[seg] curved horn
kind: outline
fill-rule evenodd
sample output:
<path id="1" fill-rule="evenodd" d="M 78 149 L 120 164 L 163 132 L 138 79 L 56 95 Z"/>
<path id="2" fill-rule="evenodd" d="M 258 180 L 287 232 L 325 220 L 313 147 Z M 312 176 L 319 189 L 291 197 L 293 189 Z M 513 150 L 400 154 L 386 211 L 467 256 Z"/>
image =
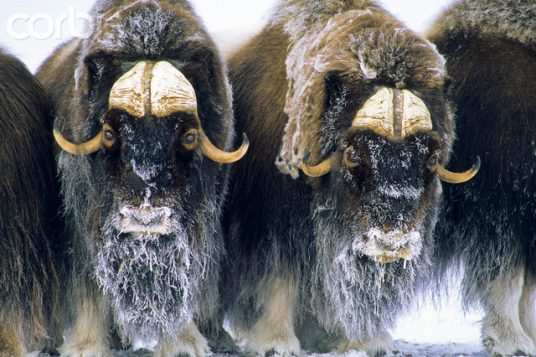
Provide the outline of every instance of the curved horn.
<path id="1" fill-rule="evenodd" d="M 315 166 L 310 166 L 308 165 L 303 162 L 308 161 L 309 155 L 306 155 L 303 160 L 303 161 L 300 166 L 301 170 L 305 173 L 304 174 L 310 177 L 319 177 L 323 176 L 327 174 L 332 170 L 331 157 L 323 161 L 319 164 Z"/>
<path id="2" fill-rule="evenodd" d="M 91 154 L 99 150 L 102 146 L 102 140 L 103 132 L 101 131 L 93 138 L 86 142 L 81 144 L 74 144 L 66 140 L 63 136 L 58 130 L 54 129 L 53 134 L 56 141 L 61 148 L 62 149 L 67 152 L 74 155 L 86 155 Z"/>
<path id="3" fill-rule="evenodd" d="M 246 153 L 248 149 L 249 145 L 249 141 L 245 133 L 243 134 L 243 138 L 241 146 L 237 150 L 233 152 L 226 152 L 219 149 L 212 143 L 200 127 L 199 132 L 200 143 L 202 153 L 209 158 L 214 161 L 220 163 L 232 163 L 237 161 L 241 159 Z"/>
<path id="4" fill-rule="evenodd" d="M 441 180 L 448 183 L 457 184 L 467 182 L 475 176 L 479 170 L 481 162 L 478 155 L 476 161 L 472 168 L 464 172 L 460 173 L 455 173 L 445 169 L 442 165 L 438 165 L 437 170 L 438 175 Z"/>

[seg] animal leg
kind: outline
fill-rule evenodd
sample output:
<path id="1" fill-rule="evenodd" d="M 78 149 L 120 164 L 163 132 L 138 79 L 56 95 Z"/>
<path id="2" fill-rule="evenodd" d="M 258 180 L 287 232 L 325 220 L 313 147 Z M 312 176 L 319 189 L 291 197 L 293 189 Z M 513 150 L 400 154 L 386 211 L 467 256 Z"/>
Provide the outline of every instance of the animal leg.
<path id="1" fill-rule="evenodd" d="M 536 278 L 526 271 L 524 282 L 521 298 L 519 305 L 519 310 L 521 323 L 526 333 L 531 337 L 534 344 L 536 345 Z"/>
<path id="2" fill-rule="evenodd" d="M 202 335 L 194 322 L 190 322 L 182 329 L 175 340 L 168 340 L 162 341 L 158 344 L 154 353 L 154 357 L 171 357 L 181 355 L 187 355 L 191 357 L 202 357 L 210 354 L 210 350 L 207 339 Z"/>
<path id="3" fill-rule="evenodd" d="M 26 356 L 26 350 L 20 334 L 19 330 L 6 320 L 2 320 L 0 323 L 0 357 L 21 357 Z"/>
<path id="4" fill-rule="evenodd" d="M 265 301 L 263 314 L 248 333 L 245 342 L 245 349 L 257 355 L 263 356 L 268 353 L 274 352 L 282 356 L 298 355 L 300 351 L 300 345 L 294 331 L 294 308 L 296 297 L 296 289 L 294 281 L 282 278 L 276 278 L 272 282 L 268 290 Z"/>
<path id="5" fill-rule="evenodd" d="M 105 357 L 112 356 L 109 346 L 108 326 L 103 315 L 103 309 L 99 307 L 98 303 L 89 298 L 85 298 L 82 302 L 76 319 L 75 324 L 66 340 L 60 349 L 61 356 L 76 357 Z"/>
<path id="6" fill-rule="evenodd" d="M 483 303 L 486 312 L 482 326 L 482 342 L 490 354 L 511 355 L 521 352 L 525 354 L 536 355 L 536 350 L 535 345 L 531 338 L 526 334 L 520 320 L 520 314 L 519 307 L 522 294 L 524 277 L 524 269 L 520 267 L 514 275 L 493 281 L 490 287 L 488 296 L 485 297 Z"/>
<path id="7" fill-rule="evenodd" d="M 385 330 L 381 330 L 373 338 L 361 341 L 354 341 L 346 339 L 337 347 L 337 352 L 342 354 L 347 352 L 351 350 L 362 351 L 366 351 L 369 356 L 383 355 L 388 353 L 392 350 L 392 346 L 393 342 L 391 337 L 389 333 Z"/>

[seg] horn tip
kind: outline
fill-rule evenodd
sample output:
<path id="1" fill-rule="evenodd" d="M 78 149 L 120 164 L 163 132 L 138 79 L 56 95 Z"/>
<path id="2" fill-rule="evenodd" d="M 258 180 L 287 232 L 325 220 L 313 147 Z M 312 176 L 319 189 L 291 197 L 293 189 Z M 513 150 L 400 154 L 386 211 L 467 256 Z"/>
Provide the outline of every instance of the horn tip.
<path id="1" fill-rule="evenodd" d="M 246 134 L 246 133 L 242 133 L 242 146 L 250 147 L 249 146 L 250 143 L 248 138 Z"/>
<path id="2" fill-rule="evenodd" d="M 477 172 L 477 170 L 478 172 L 481 166 L 481 160 L 479 156 L 477 156 L 476 159 L 476 161 L 473 166 L 473 171 Z"/>

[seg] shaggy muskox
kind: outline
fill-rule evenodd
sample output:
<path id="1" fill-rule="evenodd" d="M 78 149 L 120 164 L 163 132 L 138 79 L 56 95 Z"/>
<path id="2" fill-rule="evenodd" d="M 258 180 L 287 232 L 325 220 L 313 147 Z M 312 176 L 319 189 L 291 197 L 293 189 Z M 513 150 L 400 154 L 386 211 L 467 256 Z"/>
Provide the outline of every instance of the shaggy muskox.
<path id="1" fill-rule="evenodd" d="M 38 76 L 52 99 L 56 116 L 54 136 L 62 151 L 57 155 L 68 232 L 71 236 L 72 262 L 71 300 L 77 303 L 72 310 L 74 321 L 71 331 L 61 350 L 64 355 L 109 356 L 112 332 L 117 331 L 123 343 L 156 349 L 157 356 L 171 356 L 181 353 L 200 356 L 208 352 L 207 341 L 197 327 L 210 325 L 218 304 L 219 267 L 222 249 L 221 207 L 227 184 L 227 163 L 241 159 L 247 148 L 246 141 L 236 152 L 226 152 L 233 142 L 231 95 L 219 53 L 187 1 L 102 0 L 92 10 L 96 28 L 88 39 L 71 41 L 56 51 L 41 68 Z"/>
<path id="2" fill-rule="evenodd" d="M 446 57 L 448 72 L 452 79 L 452 97 L 457 107 L 456 118 L 458 138 L 453 148 L 453 167 L 459 168 L 468 163 L 474 155 L 482 155 L 482 171 L 471 183 L 461 186 L 448 186 L 445 192 L 446 211 L 439 224 L 438 261 L 444 272 L 453 259 L 465 267 L 462 283 L 464 302 L 467 307 L 480 304 L 486 313 L 482 323 L 482 342 L 491 353 L 509 355 L 519 351 L 536 356 L 536 172 L 536 2 L 530 1 L 469 0 L 456 3 L 441 16 L 430 32 L 430 37 Z"/>
<path id="3" fill-rule="evenodd" d="M 61 230 L 56 216 L 59 205 L 59 186 L 55 179 L 51 131 L 53 122 L 49 103 L 41 86 L 21 62 L 0 49 L 0 253 L 0 356 L 25 356 L 27 350 L 32 350 L 53 347 L 61 337 L 58 297 L 59 282 L 57 272 L 57 262 L 53 253 L 58 247 Z"/>
<path id="4" fill-rule="evenodd" d="M 392 326 L 398 314 L 410 305 L 422 279 L 429 275 L 432 234 L 441 193 L 441 181 L 462 182 L 475 175 L 476 167 L 462 174 L 451 173 L 444 168 L 454 137 L 450 103 L 444 94 L 445 74 L 443 59 L 430 43 L 406 28 L 373 1 L 289 0 L 279 4 L 265 28 L 231 56 L 229 64 L 238 131 L 246 131 L 251 140 L 251 153 L 233 168 L 230 199 L 226 216 L 230 254 L 226 281 L 230 294 L 225 298 L 229 323 L 247 350 L 262 354 L 273 350 L 282 354 L 298 353 L 301 344 L 308 345 L 307 337 L 297 340 L 294 325 L 310 322 L 301 316 L 312 315 L 324 329 L 340 337 L 340 349 L 356 348 L 377 351 L 389 349 L 390 339 L 387 329 Z"/>

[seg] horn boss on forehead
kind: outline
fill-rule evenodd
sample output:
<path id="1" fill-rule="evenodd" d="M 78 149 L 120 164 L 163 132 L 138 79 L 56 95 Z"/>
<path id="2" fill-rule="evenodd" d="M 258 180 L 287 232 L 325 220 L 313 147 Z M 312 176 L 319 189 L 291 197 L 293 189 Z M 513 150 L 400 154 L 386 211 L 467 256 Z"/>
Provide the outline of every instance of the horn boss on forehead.
<path id="1" fill-rule="evenodd" d="M 134 117 L 142 117 L 146 114 L 147 104 L 148 106 L 146 91 L 148 88 L 145 82 L 152 65 L 144 61 L 142 61 L 137 63 L 134 67 L 117 80 L 112 87 L 109 97 L 109 109 L 120 109 L 125 111 Z"/>
<path id="2" fill-rule="evenodd" d="M 352 122 L 351 127 L 370 130 L 381 136 L 394 141 L 398 141 L 415 134 L 433 131 L 433 126 L 430 112 L 423 101 L 409 90 L 404 90 L 382 87 L 364 103 L 362 107 L 358 110 Z M 451 183 L 462 183 L 468 181 L 478 172 L 479 166 L 479 159 L 469 171 L 461 173 L 452 173 L 439 164 L 433 168 L 433 172 L 437 172 L 441 180 Z M 317 165 L 311 166 L 302 162 L 301 169 L 307 176 L 314 177 L 322 176 L 332 171 L 333 167 L 333 156 Z"/>
<path id="3" fill-rule="evenodd" d="M 383 87 L 366 101 L 356 114 L 352 123 L 352 127 L 359 128 L 368 129 L 380 135 L 393 140 L 401 139 L 419 132 L 428 132 L 432 130 L 432 122 L 430 113 L 423 101 L 408 90 L 401 90 Z"/>
<path id="4" fill-rule="evenodd" d="M 183 74 L 168 62 L 162 61 L 155 64 L 152 72 L 150 98 L 151 109 L 152 113 L 158 117 L 164 117 L 178 111 L 187 111 L 197 113 L 197 100 L 195 91 L 192 85 Z"/>
<path id="5" fill-rule="evenodd" d="M 150 114 L 158 118 L 164 118 L 172 114 L 180 112 L 189 112 L 195 114 L 197 118 L 201 150 L 204 155 L 216 162 L 223 163 L 230 163 L 240 160 L 247 151 L 249 143 L 245 134 L 240 148 L 233 152 L 226 152 L 219 149 L 212 143 L 202 129 L 197 110 L 197 100 L 195 90 L 184 74 L 167 61 L 162 61 L 155 63 L 144 61 L 140 61 L 131 69 L 117 80 L 112 87 L 109 97 L 109 109 L 121 109 L 135 118 L 140 118 Z M 54 136 L 58 144 L 63 150 L 72 154 L 81 155 L 91 154 L 102 148 L 103 131 L 99 132 L 96 136 L 85 143 L 79 144 L 74 144 L 66 140 L 59 131 L 54 130 Z"/>

